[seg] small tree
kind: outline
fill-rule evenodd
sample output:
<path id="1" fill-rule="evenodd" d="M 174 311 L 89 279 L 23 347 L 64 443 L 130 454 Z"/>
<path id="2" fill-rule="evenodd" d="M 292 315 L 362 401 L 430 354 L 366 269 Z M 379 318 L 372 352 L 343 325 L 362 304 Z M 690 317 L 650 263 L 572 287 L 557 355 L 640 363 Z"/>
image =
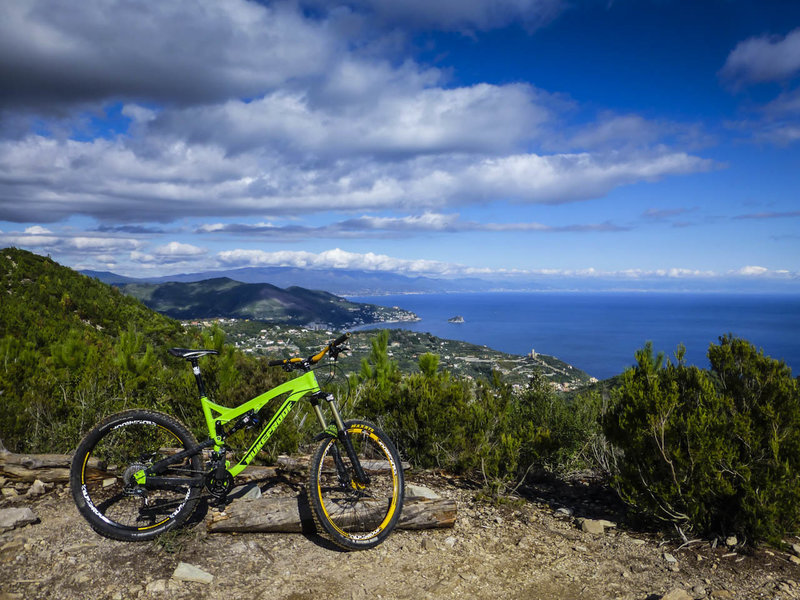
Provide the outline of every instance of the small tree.
<path id="1" fill-rule="evenodd" d="M 620 450 L 613 479 L 621 497 L 643 513 L 701 533 L 739 533 L 751 539 L 779 539 L 782 534 L 800 524 L 800 484 L 796 481 L 800 466 L 800 399 L 797 382 L 783 363 L 766 357 L 746 342 L 728 336 L 709 348 L 710 372 L 683 363 L 684 348 L 678 347 L 675 364 L 653 355 L 651 343 L 636 353 L 637 366 L 625 372 L 620 388 L 615 392 L 613 405 L 602 422 L 608 440 Z"/>

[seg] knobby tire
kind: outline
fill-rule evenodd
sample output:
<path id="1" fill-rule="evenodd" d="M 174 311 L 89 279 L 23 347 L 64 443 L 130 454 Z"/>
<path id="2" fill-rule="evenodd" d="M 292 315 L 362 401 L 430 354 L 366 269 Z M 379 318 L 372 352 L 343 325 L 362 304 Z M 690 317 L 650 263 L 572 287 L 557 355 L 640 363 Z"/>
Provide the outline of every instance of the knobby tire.
<path id="1" fill-rule="evenodd" d="M 182 450 L 198 446 L 195 438 L 185 426 L 173 417 L 156 411 L 134 409 L 113 415 L 105 419 L 88 433 L 77 448 L 70 469 L 70 481 L 72 496 L 81 514 L 97 532 L 104 536 L 121 541 L 140 541 L 149 540 L 185 522 L 192 514 L 200 497 L 202 486 L 188 480 L 201 472 L 201 457 L 198 453 L 170 467 L 160 476 L 174 478 L 187 478 L 187 484 L 168 488 L 148 489 L 135 483 L 133 473 L 167 457 L 170 453 L 163 450 L 171 448 Z"/>
<path id="2" fill-rule="evenodd" d="M 308 494 L 318 531 L 324 532 L 337 545 L 348 550 L 354 550 L 371 548 L 381 543 L 393 530 L 401 514 L 404 495 L 404 477 L 400 457 L 392 442 L 381 430 L 367 421 L 354 420 L 344 423 L 362 467 L 371 479 L 367 485 L 358 482 L 342 442 L 332 437 L 323 440 L 312 457 L 308 486 Z M 334 457 L 337 448 L 346 473 L 339 474 Z"/>

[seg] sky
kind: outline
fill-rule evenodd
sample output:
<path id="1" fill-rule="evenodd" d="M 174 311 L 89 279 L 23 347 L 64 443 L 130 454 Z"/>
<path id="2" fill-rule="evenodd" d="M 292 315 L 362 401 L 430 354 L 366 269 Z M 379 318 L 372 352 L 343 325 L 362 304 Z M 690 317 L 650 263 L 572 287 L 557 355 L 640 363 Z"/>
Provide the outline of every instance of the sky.
<path id="1" fill-rule="evenodd" d="M 0 243 L 44 254 L 67 266 L 143 277 L 251 266 L 364 269 L 425 276 L 675 282 L 676 289 L 697 281 L 800 291 L 800 2 L 789 0 L 383 0 L 258 2 L 252 1 L 29 0 L 0 6 Z"/>

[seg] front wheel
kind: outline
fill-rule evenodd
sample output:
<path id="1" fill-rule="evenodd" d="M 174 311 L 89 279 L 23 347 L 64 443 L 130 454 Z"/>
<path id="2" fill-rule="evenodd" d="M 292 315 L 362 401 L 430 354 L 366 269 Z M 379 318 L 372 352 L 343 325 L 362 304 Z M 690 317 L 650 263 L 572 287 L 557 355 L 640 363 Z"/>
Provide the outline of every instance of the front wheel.
<path id="1" fill-rule="evenodd" d="M 368 478 L 368 482 L 359 481 L 343 444 L 338 438 L 326 438 L 317 449 L 311 461 L 308 492 L 313 514 L 318 527 L 328 535 L 334 543 L 347 550 L 366 549 L 378 545 L 391 533 L 401 515 L 404 493 L 404 476 L 398 452 L 387 436 L 373 424 L 365 421 L 354 420 L 345 422 L 346 430 L 361 465 Z"/>
<path id="2" fill-rule="evenodd" d="M 70 480 L 72 496 L 81 514 L 98 533 L 110 538 L 125 541 L 137 541 L 148 540 L 184 522 L 193 512 L 202 490 L 202 484 L 197 484 L 197 477 L 201 470 L 201 457 L 198 453 L 168 467 L 162 475 L 172 480 L 168 487 L 155 488 L 137 484 L 135 473 L 176 452 L 197 447 L 195 439 L 185 426 L 171 416 L 154 411 L 137 409 L 116 414 L 107 418 L 88 433 L 76 450 L 70 469 Z"/>

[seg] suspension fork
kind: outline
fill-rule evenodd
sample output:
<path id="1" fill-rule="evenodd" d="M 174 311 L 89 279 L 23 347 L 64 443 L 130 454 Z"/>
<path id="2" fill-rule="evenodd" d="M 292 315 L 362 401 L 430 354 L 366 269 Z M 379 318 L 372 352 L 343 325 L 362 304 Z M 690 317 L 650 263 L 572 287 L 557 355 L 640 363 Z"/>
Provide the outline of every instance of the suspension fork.
<path id="1" fill-rule="evenodd" d="M 347 455 L 351 462 L 357 482 L 364 484 L 369 484 L 369 477 L 365 472 L 356 453 L 351 439 L 342 419 L 336 402 L 334 396 L 320 391 L 311 397 L 312 406 L 324 432 L 328 432 L 328 425 L 320 407 L 320 400 L 323 399 L 328 402 L 332 412 L 337 432 L 337 437 L 343 444 Z M 346 480 L 347 478 L 347 472 L 342 460 L 338 447 L 334 445 L 332 453 L 340 478 Z"/>

